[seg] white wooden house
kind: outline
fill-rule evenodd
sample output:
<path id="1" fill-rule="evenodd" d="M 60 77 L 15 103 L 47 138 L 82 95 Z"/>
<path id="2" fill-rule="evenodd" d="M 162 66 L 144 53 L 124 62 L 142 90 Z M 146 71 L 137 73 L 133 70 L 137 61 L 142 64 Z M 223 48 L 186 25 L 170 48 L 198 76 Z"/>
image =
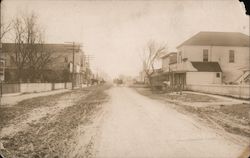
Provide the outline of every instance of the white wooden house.
<path id="1" fill-rule="evenodd" d="M 205 84 L 236 83 L 245 83 L 249 82 L 249 65 L 250 61 L 249 56 L 249 36 L 241 33 L 235 32 L 200 32 L 185 41 L 177 47 L 177 64 L 175 73 L 179 81 L 185 84 L 189 84 L 198 83 Z"/>

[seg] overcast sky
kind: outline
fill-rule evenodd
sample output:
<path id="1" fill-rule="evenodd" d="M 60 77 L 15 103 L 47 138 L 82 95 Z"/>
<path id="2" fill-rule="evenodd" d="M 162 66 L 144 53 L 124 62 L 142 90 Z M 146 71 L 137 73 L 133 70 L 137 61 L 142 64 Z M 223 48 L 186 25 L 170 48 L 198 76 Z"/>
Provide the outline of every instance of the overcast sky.
<path id="1" fill-rule="evenodd" d="M 33 11 L 38 15 L 40 23 L 46 32 L 46 41 L 49 43 L 62 43 L 72 41 L 83 43 L 83 49 L 86 53 L 95 56 L 91 62 L 93 68 L 107 72 L 112 77 L 120 74 L 137 75 L 142 66 L 139 55 L 148 41 L 153 40 L 163 43 L 168 43 L 168 51 L 175 51 L 175 47 L 191 36 L 201 31 L 220 31 L 241 32 L 249 35 L 249 17 L 245 15 L 245 10 L 241 3 L 237 0 L 180 0 L 150 1 L 108 1 L 52 0 L 30 0 L 26 1 L 22 0 L 3 0 L 2 7 L 2 14 L 4 21 L 8 21 L 20 13 Z"/>

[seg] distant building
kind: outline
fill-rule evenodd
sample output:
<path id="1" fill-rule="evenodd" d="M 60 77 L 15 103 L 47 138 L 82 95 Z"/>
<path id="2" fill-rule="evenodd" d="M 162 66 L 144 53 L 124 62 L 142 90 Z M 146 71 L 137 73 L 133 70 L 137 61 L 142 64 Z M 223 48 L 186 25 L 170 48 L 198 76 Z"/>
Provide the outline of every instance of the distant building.
<path id="1" fill-rule="evenodd" d="M 185 41 L 177 47 L 177 64 L 175 72 L 176 74 L 176 79 L 179 80 L 179 83 L 187 84 L 198 83 L 208 84 L 231 83 L 244 83 L 249 82 L 249 65 L 250 61 L 249 54 L 249 36 L 241 33 L 233 32 L 200 32 L 189 39 Z"/>
<path id="2" fill-rule="evenodd" d="M 172 69 L 176 69 L 175 66 L 176 68 L 177 58 L 177 53 L 175 52 L 171 52 L 161 57 L 162 61 L 162 66 L 163 72 L 168 72 L 172 70 Z"/>
<path id="3" fill-rule="evenodd" d="M 171 52 L 165 55 L 161 56 L 162 64 L 162 68 L 157 71 L 152 75 L 154 83 L 157 85 L 161 85 L 164 82 L 168 82 L 172 87 L 175 82 L 174 77 L 173 78 L 174 73 L 172 73 L 176 70 L 177 56 L 176 58 L 177 54 L 176 52 Z"/>
<path id="4" fill-rule="evenodd" d="M 75 50 L 74 65 L 74 73 L 72 72 L 73 68 L 73 54 L 72 45 L 66 44 L 44 44 L 44 48 L 49 52 L 51 53 L 51 57 L 52 61 L 47 65 L 41 74 L 41 77 L 39 82 L 68 82 L 72 80 L 72 74 L 74 74 L 74 76 L 75 84 L 79 84 L 83 82 L 84 78 L 84 74 L 87 68 L 87 64 L 86 64 L 84 52 L 81 49 Z M 3 47 L 3 51 L 6 65 L 5 66 L 6 71 L 5 72 L 5 77 L 6 75 L 5 81 L 8 82 L 14 82 L 18 81 L 16 77 L 16 74 L 17 68 L 14 61 L 13 62 L 13 58 L 15 58 L 15 52 L 14 54 L 15 44 L 13 43 L 3 43 L 2 45 Z M 28 77 L 21 82 L 29 82 L 28 79 L 29 79 L 27 74 L 26 76 Z"/>
<path id="5" fill-rule="evenodd" d="M 138 80 L 139 82 L 143 82 L 144 84 L 146 77 L 146 75 L 144 71 L 140 71 L 139 73 Z"/>

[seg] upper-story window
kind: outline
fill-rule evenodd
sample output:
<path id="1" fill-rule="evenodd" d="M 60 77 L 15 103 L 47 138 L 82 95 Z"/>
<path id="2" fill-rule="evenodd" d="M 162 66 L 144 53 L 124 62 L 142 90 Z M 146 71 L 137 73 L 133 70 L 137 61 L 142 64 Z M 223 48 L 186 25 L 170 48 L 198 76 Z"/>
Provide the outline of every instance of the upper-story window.
<path id="1" fill-rule="evenodd" d="M 64 60 L 67 64 L 68 61 L 68 57 L 65 57 Z"/>
<path id="2" fill-rule="evenodd" d="M 235 61 L 235 57 L 234 50 L 229 50 L 229 63 L 234 63 Z"/>
<path id="3" fill-rule="evenodd" d="M 203 49 L 203 62 L 208 62 L 208 49 Z"/>
<path id="4" fill-rule="evenodd" d="M 178 56 L 179 62 L 180 63 L 182 63 L 182 52 L 180 50 L 179 54 L 179 58 Z"/>
<path id="5" fill-rule="evenodd" d="M 15 63 L 15 57 L 11 55 L 10 58 L 10 66 L 14 65 Z"/>
<path id="6" fill-rule="evenodd" d="M 216 73 L 216 77 L 219 78 L 220 78 L 220 73 Z"/>
<path id="7" fill-rule="evenodd" d="M 83 59 L 82 57 L 80 63 L 81 61 L 81 67 L 83 67 Z"/>

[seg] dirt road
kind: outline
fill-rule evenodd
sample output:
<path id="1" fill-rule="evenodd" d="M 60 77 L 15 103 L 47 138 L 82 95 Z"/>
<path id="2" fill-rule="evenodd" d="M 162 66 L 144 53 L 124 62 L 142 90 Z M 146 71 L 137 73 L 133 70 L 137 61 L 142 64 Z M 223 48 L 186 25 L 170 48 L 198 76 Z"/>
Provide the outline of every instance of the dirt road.
<path id="1" fill-rule="evenodd" d="M 239 156 L 246 145 L 239 142 L 238 143 L 231 140 L 218 134 L 213 130 L 196 121 L 190 117 L 177 112 L 166 105 L 155 100 L 146 97 L 139 94 L 133 90 L 125 87 L 114 87 L 107 92 L 111 96 L 110 101 L 106 106 L 105 118 L 99 128 L 99 135 L 95 139 L 93 157 L 172 157 L 200 157 L 217 157 L 234 158 Z"/>
<path id="2" fill-rule="evenodd" d="M 169 103 L 164 103 L 147 97 L 140 94 L 134 90 L 126 87 L 111 87 L 108 85 L 104 85 L 48 96 L 44 96 L 23 101 L 15 105 L 10 106 L 8 105 L 0 107 L 0 153 L 6 157 L 31 158 L 47 158 L 54 157 L 77 158 L 94 157 L 101 158 L 105 157 L 109 158 L 130 157 L 162 157 L 173 158 L 194 157 L 201 158 L 205 157 L 222 158 L 238 157 L 247 145 L 247 143 L 226 137 L 226 132 L 218 132 L 208 126 L 202 122 L 198 121 L 188 114 L 183 114 L 172 108 Z"/>

